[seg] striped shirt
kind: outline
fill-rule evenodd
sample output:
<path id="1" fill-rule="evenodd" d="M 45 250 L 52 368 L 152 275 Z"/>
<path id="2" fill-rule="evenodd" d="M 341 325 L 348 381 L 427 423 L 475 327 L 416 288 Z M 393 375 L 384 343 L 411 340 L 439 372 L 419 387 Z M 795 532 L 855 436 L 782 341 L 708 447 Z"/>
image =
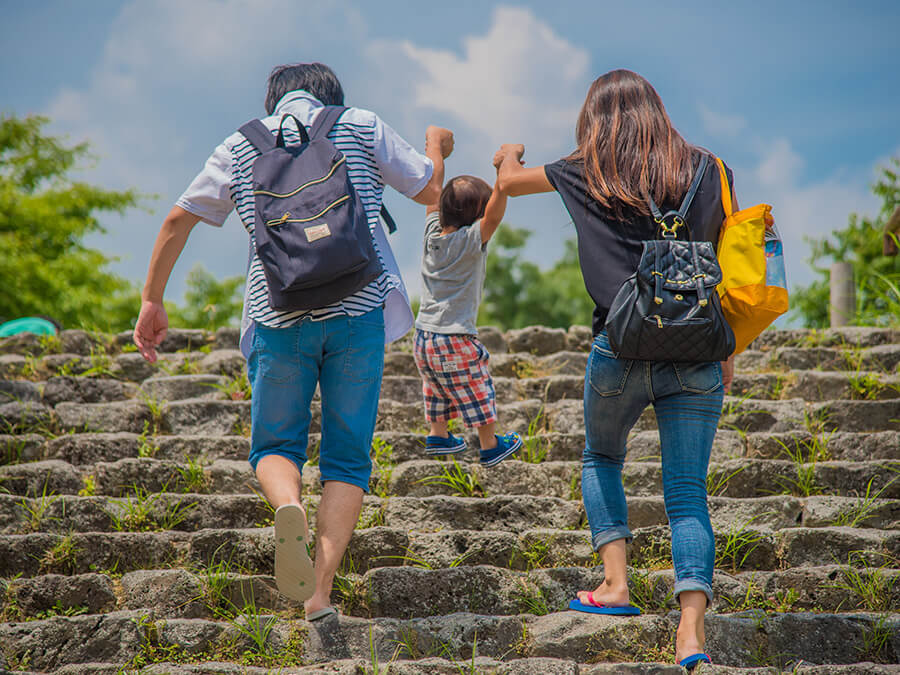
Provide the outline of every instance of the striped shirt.
<path id="1" fill-rule="evenodd" d="M 361 290 L 331 305 L 317 309 L 285 312 L 273 309 L 269 304 L 267 284 L 261 261 L 256 254 L 254 229 L 255 209 L 253 190 L 252 165 L 260 153 L 237 131 L 218 146 L 200 173 L 175 204 L 213 226 L 221 226 L 234 208 L 250 237 L 249 263 L 245 288 L 241 346 L 246 355 L 255 322 L 274 328 L 291 326 L 306 318 L 318 321 L 341 315 L 360 316 L 381 305 L 385 306 L 386 341 L 390 342 L 404 335 L 412 325 L 412 315 L 406 290 L 390 245 L 380 224 L 380 214 L 384 185 L 390 185 L 406 196 L 413 197 L 426 186 L 433 172 L 432 162 L 412 147 L 374 113 L 350 107 L 326 135 L 347 159 L 349 178 L 364 207 L 376 252 L 384 269 L 381 275 Z M 288 93 L 280 100 L 271 116 L 261 120 L 275 134 L 284 113 L 291 113 L 306 126 L 311 126 L 323 104 L 305 91 L 299 90 Z M 301 143 L 294 121 L 289 118 L 284 125 L 285 140 L 288 145 Z"/>

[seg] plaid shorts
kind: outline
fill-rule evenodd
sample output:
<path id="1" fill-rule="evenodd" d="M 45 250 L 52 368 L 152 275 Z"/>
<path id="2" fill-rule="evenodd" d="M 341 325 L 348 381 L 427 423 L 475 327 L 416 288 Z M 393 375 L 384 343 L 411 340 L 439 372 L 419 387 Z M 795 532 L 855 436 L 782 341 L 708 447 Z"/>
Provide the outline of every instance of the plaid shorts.
<path id="1" fill-rule="evenodd" d="M 417 329 L 415 336 L 415 361 L 422 376 L 426 420 L 430 422 L 445 421 L 461 416 L 469 427 L 479 427 L 496 421 L 495 391 L 488 368 L 489 352 L 476 337 L 468 335 L 452 335 L 433 333 Z"/>

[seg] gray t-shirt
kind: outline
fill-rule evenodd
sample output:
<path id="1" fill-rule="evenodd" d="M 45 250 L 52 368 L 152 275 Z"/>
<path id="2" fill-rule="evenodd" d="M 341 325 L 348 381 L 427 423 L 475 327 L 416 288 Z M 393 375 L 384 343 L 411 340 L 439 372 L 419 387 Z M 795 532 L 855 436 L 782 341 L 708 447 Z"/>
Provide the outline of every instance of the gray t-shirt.
<path id="1" fill-rule="evenodd" d="M 482 244 L 480 221 L 451 233 L 442 236 L 438 212 L 431 212 L 426 218 L 422 267 L 423 294 L 416 322 L 416 328 L 435 333 L 477 335 L 476 322 L 486 270 L 487 246 Z"/>

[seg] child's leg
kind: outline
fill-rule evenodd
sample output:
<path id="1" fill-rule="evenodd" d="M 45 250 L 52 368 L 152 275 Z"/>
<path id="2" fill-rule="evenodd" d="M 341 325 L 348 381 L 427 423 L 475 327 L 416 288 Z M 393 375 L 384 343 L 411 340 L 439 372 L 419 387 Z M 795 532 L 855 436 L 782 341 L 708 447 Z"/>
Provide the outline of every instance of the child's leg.
<path id="1" fill-rule="evenodd" d="M 430 436 L 439 436 L 445 438 L 449 437 L 448 420 L 436 420 L 434 421 L 430 421 Z"/>
<path id="2" fill-rule="evenodd" d="M 495 434 L 496 426 L 496 422 L 491 422 L 477 428 L 481 449 L 485 450 L 495 448 L 497 445 L 497 438 Z"/>

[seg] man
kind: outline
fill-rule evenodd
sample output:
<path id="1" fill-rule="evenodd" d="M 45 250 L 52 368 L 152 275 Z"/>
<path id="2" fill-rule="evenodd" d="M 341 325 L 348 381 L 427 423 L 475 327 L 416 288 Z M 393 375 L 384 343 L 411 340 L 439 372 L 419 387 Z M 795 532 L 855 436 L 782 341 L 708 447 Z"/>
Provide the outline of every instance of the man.
<path id="1" fill-rule="evenodd" d="M 164 339 L 168 321 L 162 302 L 166 282 L 192 228 L 200 220 L 219 227 L 234 208 L 250 236 L 251 250 L 245 293 L 241 340 L 253 393 L 251 404 L 251 462 L 266 497 L 275 509 L 275 570 L 278 589 L 290 598 L 305 602 L 307 619 L 316 620 L 336 612 L 329 604 L 333 579 L 356 524 L 371 474 L 370 447 L 374 429 L 383 368 L 384 344 L 403 336 L 412 325 L 412 315 L 398 267 L 379 220 L 384 183 L 424 206 L 437 201 L 443 181 L 443 160 L 453 149 L 453 135 L 446 129 L 428 127 L 424 157 L 372 112 L 349 107 L 326 135 L 345 156 L 350 180 L 363 205 L 377 255 L 385 270 L 364 288 L 327 307 L 300 311 L 277 311 L 270 306 L 262 263 L 256 254 L 252 165 L 260 153 L 240 132 L 230 135 L 216 150 L 164 220 L 152 254 L 133 340 L 146 360 L 156 361 L 155 347 Z M 263 124 L 275 135 L 287 113 L 309 128 L 325 105 L 343 105 L 343 90 L 334 72 L 321 63 L 278 66 L 269 76 Z M 307 556 L 307 518 L 300 504 L 302 466 L 306 460 L 311 401 L 318 384 L 321 400 L 320 470 L 323 487 L 317 518 L 315 567 Z M 286 145 L 301 143 L 294 121 L 289 118 L 283 124 Z"/>

